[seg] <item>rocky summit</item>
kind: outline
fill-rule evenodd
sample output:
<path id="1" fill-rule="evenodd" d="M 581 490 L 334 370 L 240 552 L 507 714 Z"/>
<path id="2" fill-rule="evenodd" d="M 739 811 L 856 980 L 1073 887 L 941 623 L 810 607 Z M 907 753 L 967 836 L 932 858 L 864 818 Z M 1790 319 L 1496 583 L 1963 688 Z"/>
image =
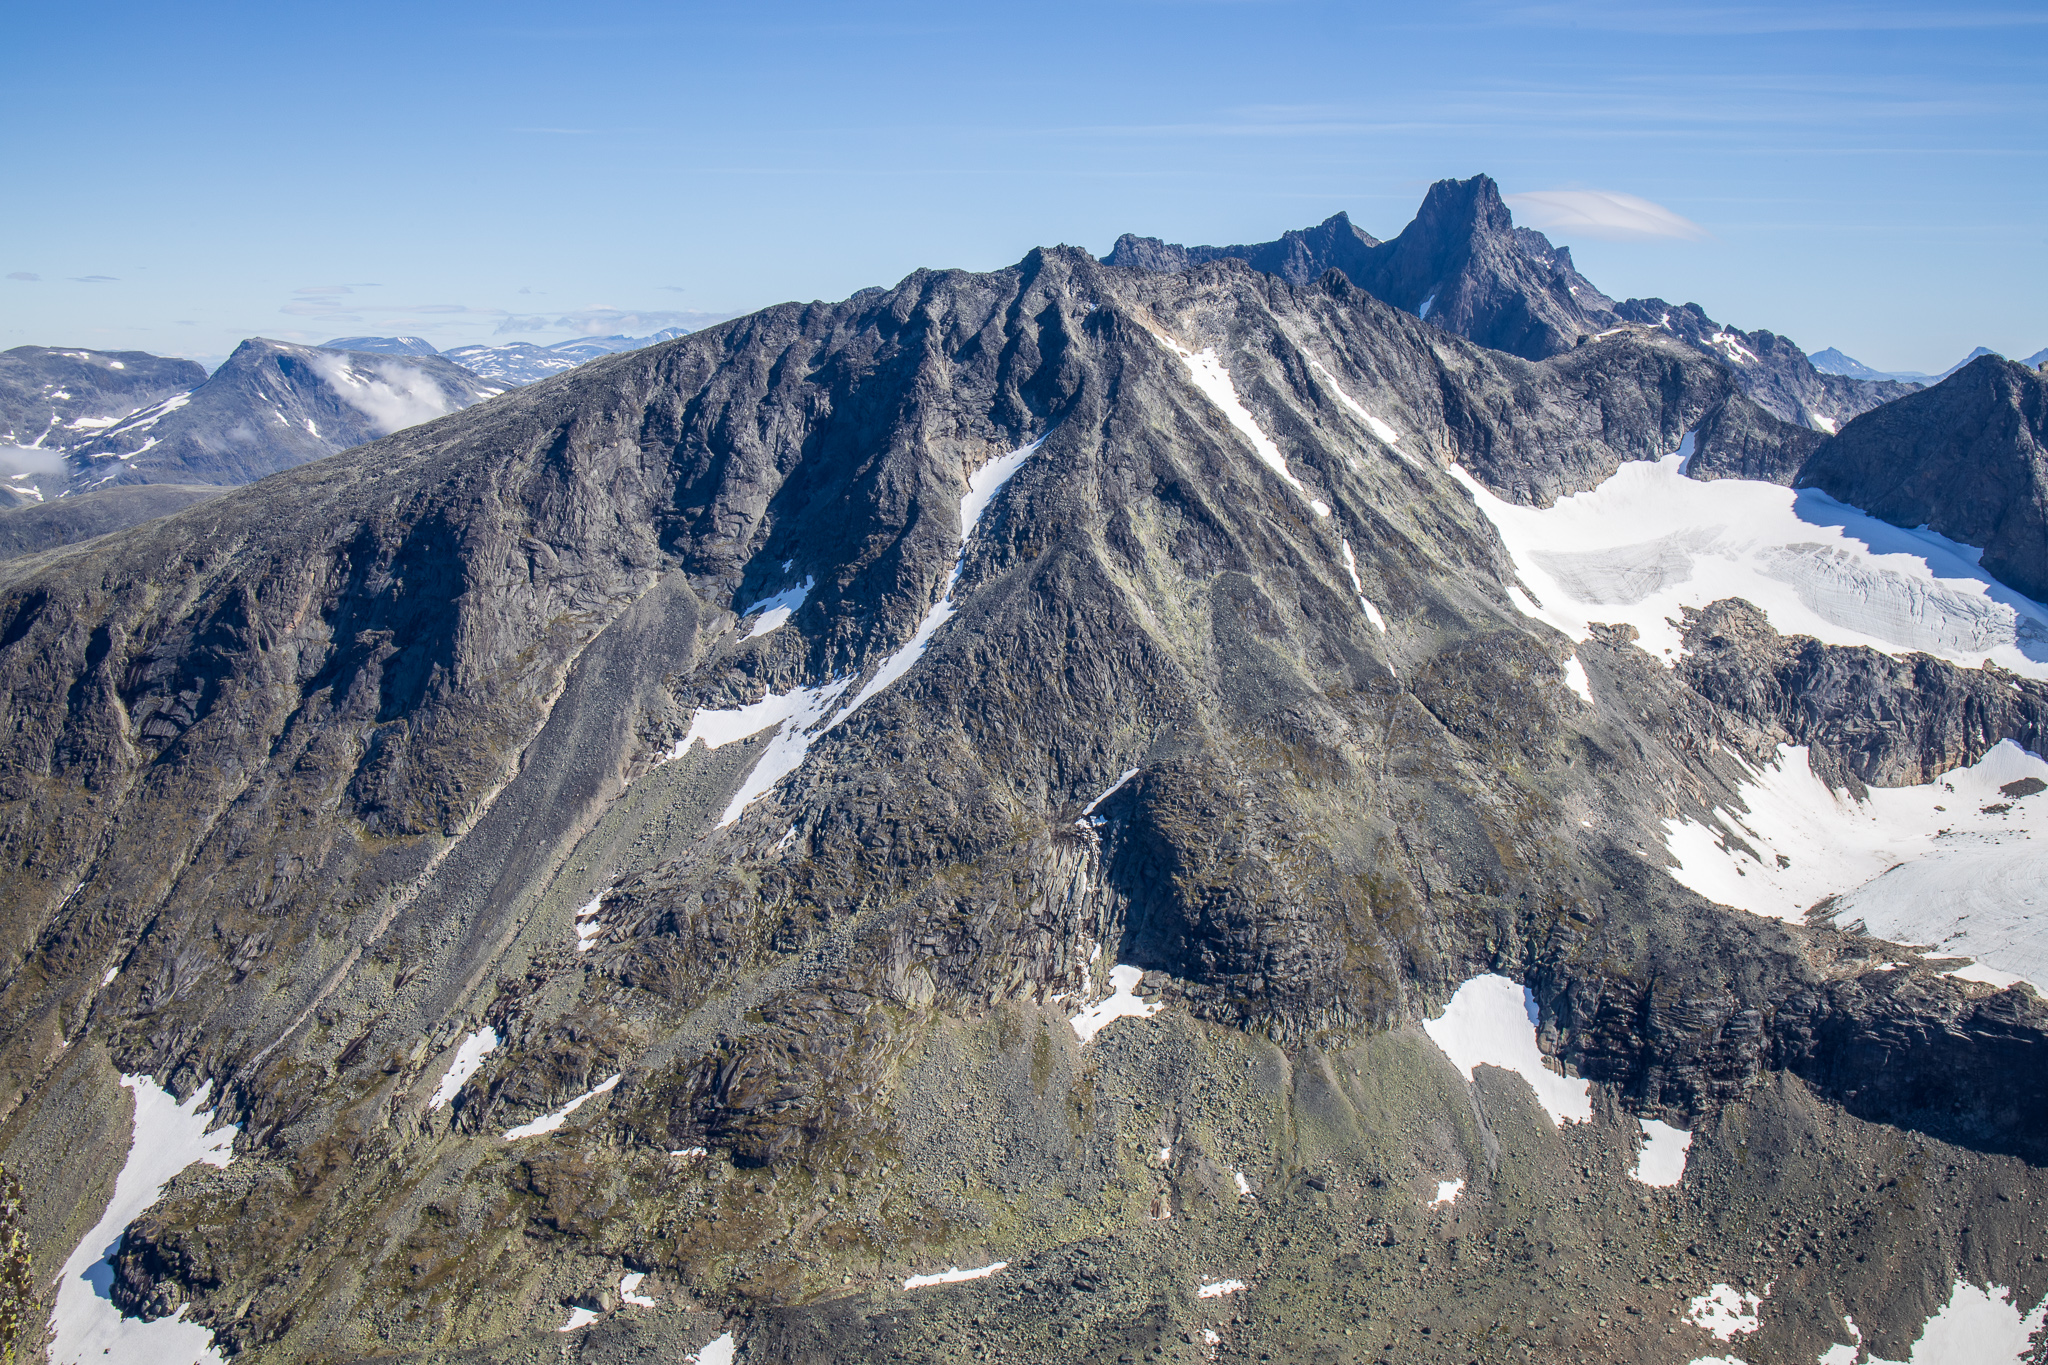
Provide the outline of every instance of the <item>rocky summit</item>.
<path id="1" fill-rule="evenodd" d="M 1961 439 L 1882 405 L 1829 437 L 1775 417 L 1733 366 L 1676 329 L 1625 322 L 1532 356 L 1486 346 L 1341 270 L 1273 271 L 1232 255 L 1124 262 L 1052 247 L 992 273 L 926 272 L 835 304 L 783 305 L 568 371 L 113 534 L 0 562 L 0 942 L 0 1147 L 34 1269 L 29 1359 L 474 1362 L 1801 1361 L 2019 1358 L 2047 1303 L 2048 1020 L 2034 846 L 2048 828 L 2048 613 L 2016 572 L 2042 521 L 1969 514 L 2039 469 L 2031 391 L 1972 367 L 1916 398 L 1989 414 Z M 1870 474 L 1872 448 L 1928 469 Z"/>

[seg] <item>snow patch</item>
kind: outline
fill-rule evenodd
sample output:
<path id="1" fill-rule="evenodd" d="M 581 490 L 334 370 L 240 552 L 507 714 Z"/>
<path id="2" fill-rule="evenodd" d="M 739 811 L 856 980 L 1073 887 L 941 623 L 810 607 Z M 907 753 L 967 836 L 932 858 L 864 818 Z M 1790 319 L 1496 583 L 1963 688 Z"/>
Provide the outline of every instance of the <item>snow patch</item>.
<path id="1" fill-rule="evenodd" d="M 499 1046 L 500 1040 L 493 1026 L 486 1026 L 467 1035 L 457 1048 L 455 1058 L 437 1085 L 429 1101 L 428 1111 L 435 1111 L 449 1103 L 481 1066 L 484 1058 Z"/>
<path id="2" fill-rule="evenodd" d="M 2048 608 L 2006 588 L 1978 567 L 1981 552 L 1928 531 L 1896 528 L 1819 492 L 1737 479 L 1701 483 L 1684 477 L 1681 467 L 1690 454 L 1690 436 L 1681 452 L 1654 462 L 1630 462 L 1594 490 L 1558 500 L 1550 509 L 1513 506 L 1491 493 L 1460 467 L 1450 468 L 1503 537 L 1520 579 L 1540 602 L 1516 597 L 1518 608 L 1583 641 L 1592 622 L 1624 622 L 1638 629 L 1641 647 L 1666 663 L 1681 650 L 1680 611 L 1732 596 L 1750 601 L 1783 633 L 1812 635 L 1826 643 L 1870 647 L 1895 656 L 1924 651 L 1972 669 L 1988 659 L 2024 676 L 2048 680 Z"/>
<path id="3" fill-rule="evenodd" d="M 1440 1018 L 1423 1022 L 1424 1031 L 1470 1081 L 1479 1065 L 1493 1065 L 1522 1076 L 1534 1090 L 1536 1100 L 1557 1127 L 1567 1121 L 1586 1122 L 1593 1117 L 1589 1082 L 1569 1079 L 1548 1069 L 1537 1045 L 1538 1007 L 1530 990 L 1498 974 L 1482 974 L 1462 984 Z"/>
<path id="4" fill-rule="evenodd" d="M 1434 291 L 1421 302 L 1417 314 L 1419 318 L 1426 319 L 1436 299 L 1436 293 Z"/>
<path id="5" fill-rule="evenodd" d="M 1253 1198 L 1254 1194 L 1243 1172 L 1234 1170 L 1232 1174 L 1234 1183 L 1241 1198 Z"/>
<path id="6" fill-rule="evenodd" d="M 579 1306 L 572 1308 L 569 1319 L 557 1331 L 563 1333 L 576 1331 L 597 1321 L 599 1314 L 593 1310 Z"/>
<path id="7" fill-rule="evenodd" d="M 528 1123 L 507 1131 L 504 1140 L 515 1141 L 552 1132 L 561 1127 L 568 1117 L 586 1102 L 615 1088 L 623 1077 L 616 1072 L 602 1083 L 571 1100 L 563 1106 Z"/>
<path id="8" fill-rule="evenodd" d="M 1123 771 L 1115 782 L 1092 800 L 1084 809 L 1076 823 L 1086 825 L 1097 823 L 1093 818 L 1093 813 L 1100 805 L 1137 775 L 1139 769 L 1134 768 Z"/>
<path id="9" fill-rule="evenodd" d="M 726 1332 L 709 1343 L 698 1352 L 686 1358 L 684 1365 L 733 1365 L 736 1349 L 735 1338 L 731 1332 Z"/>
<path id="10" fill-rule="evenodd" d="M 1464 1189 L 1466 1182 L 1462 1177 L 1451 1181 L 1441 1181 L 1437 1183 L 1435 1196 L 1428 1204 L 1429 1208 L 1446 1207 L 1454 1204 Z"/>
<path id="11" fill-rule="evenodd" d="M 1684 1320 L 1706 1331 L 1724 1343 L 1732 1341 L 1735 1336 L 1753 1333 L 1762 1326 L 1757 1311 L 1763 1299 L 1758 1295 L 1740 1293 L 1727 1284 L 1716 1283 L 1705 1294 L 1691 1299 Z"/>
<path id="12" fill-rule="evenodd" d="M 814 577 L 806 576 L 802 583 L 756 602 L 742 613 L 742 618 L 760 614 L 744 639 L 753 639 L 779 628 L 801 607 L 815 583 Z"/>
<path id="13" fill-rule="evenodd" d="M 1777 766 L 1757 771 L 1739 789 L 1747 814 L 1718 810 L 1717 816 L 1755 853 L 1724 845 L 1718 829 L 1681 819 L 1666 820 L 1666 849 L 1679 864 L 1672 876 L 1709 899 L 1761 915 L 1793 921 L 1830 894 L 1839 896 L 1829 913 L 1841 924 L 1862 920 L 1870 933 L 1892 941 L 1929 944 L 2048 989 L 2048 894 L 2040 880 L 2042 838 L 2048 835 L 2048 794 L 2010 798 L 2000 788 L 2031 778 L 2048 782 L 2048 764 L 2007 739 L 1987 752 L 1975 765 L 1941 774 L 1933 783 L 1901 788 L 1869 788 L 1866 802 L 1829 789 L 1810 771 L 1807 749 L 1781 746 Z"/>
<path id="14" fill-rule="evenodd" d="M 619 1285 L 619 1295 L 622 1302 L 638 1307 L 651 1308 L 657 1306 L 657 1301 L 654 1297 L 638 1294 L 638 1287 L 646 1277 L 644 1272 L 631 1272 L 622 1276 Z"/>
<path id="15" fill-rule="evenodd" d="M 1211 1299 L 1220 1298 L 1244 1290 L 1249 1286 L 1242 1279 L 1230 1278 L 1200 1283 L 1197 1289 L 1197 1299 Z"/>
<path id="16" fill-rule="evenodd" d="M 1116 1019 L 1126 1017 L 1145 1018 L 1157 1013 L 1163 1007 L 1161 1003 L 1141 1001 L 1133 992 L 1142 979 L 1142 968 L 1126 965 L 1116 965 L 1109 974 L 1113 992 L 1103 1000 L 1089 1006 L 1071 1019 L 1070 1023 L 1082 1044 L 1092 1041 L 1101 1030 Z"/>
<path id="17" fill-rule="evenodd" d="M 1871 1355 L 1870 1365 L 2018 1365 L 2027 1359 L 2030 1340 L 2048 1320 L 2048 1297 L 2027 1314 L 2011 1301 L 2011 1290 L 2001 1286 L 1978 1287 L 1959 1278 L 1954 1282 L 1949 1300 L 1924 1326 L 1906 1362 L 1892 1362 Z"/>
<path id="18" fill-rule="evenodd" d="M 1326 383 L 1340 403 L 1358 417 L 1380 441 L 1404 455 L 1398 448 L 1399 434 L 1392 426 L 1370 412 L 1349 395 L 1336 380 L 1333 374 L 1318 361 L 1311 358 L 1310 363 L 1313 369 Z"/>
<path id="19" fill-rule="evenodd" d="M 1564 665 L 1564 675 L 1567 686 L 1590 706 L 1595 704 L 1588 677 L 1581 660 L 1575 655 Z"/>
<path id="20" fill-rule="evenodd" d="M 1631 1178 L 1648 1186 L 1670 1188 L 1681 1184 L 1693 1135 L 1654 1119 L 1638 1119 L 1644 1138 L 1644 1144 L 1635 1166 L 1629 1173 Z"/>
<path id="21" fill-rule="evenodd" d="M 213 1111 L 201 1112 L 211 1087 L 209 1082 L 182 1104 L 147 1075 L 122 1075 L 120 1084 L 134 1095 L 133 1127 L 127 1155 L 104 1213 L 59 1270 L 56 1301 L 49 1320 L 54 1339 L 48 1352 L 49 1365 L 151 1365 L 170 1360 L 220 1365 L 224 1357 L 212 1347 L 212 1329 L 184 1320 L 185 1306 L 169 1317 L 150 1321 L 123 1317 L 111 1300 L 112 1256 L 119 1251 L 126 1227 L 158 1200 L 166 1184 L 187 1167 L 200 1162 L 224 1169 L 233 1159 L 232 1147 L 239 1130 L 231 1127 L 208 1133 Z"/>
<path id="22" fill-rule="evenodd" d="M 832 708 L 851 682 L 850 678 L 770 696 L 742 707 L 726 709 L 701 708 L 693 717 L 690 732 L 661 759 L 665 763 L 681 757 L 695 740 L 702 739 L 709 749 L 755 734 L 774 724 L 779 728 L 718 821 L 720 828 L 735 823 L 747 806 L 800 766 L 816 739 L 849 719 L 863 704 L 904 675 L 921 658 L 936 633 L 956 612 L 953 595 L 964 561 L 965 548 L 987 506 L 1044 441 L 1044 437 L 988 464 L 969 478 L 969 490 L 961 502 L 961 550 L 948 577 L 942 599 L 923 618 L 909 642 L 887 658 L 851 702 L 835 712 Z"/>
<path id="23" fill-rule="evenodd" d="M 906 1290 L 940 1284 L 958 1283 L 986 1278 L 1007 1269 L 1008 1261 L 1000 1261 L 983 1267 L 963 1270 L 957 1267 L 950 1267 L 947 1271 L 926 1275 L 914 1275 L 903 1281 Z"/>
<path id="24" fill-rule="evenodd" d="M 117 966 L 107 970 L 102 979 L 102 988 L 111 985 L 119 974 L 120 968 Z"/>

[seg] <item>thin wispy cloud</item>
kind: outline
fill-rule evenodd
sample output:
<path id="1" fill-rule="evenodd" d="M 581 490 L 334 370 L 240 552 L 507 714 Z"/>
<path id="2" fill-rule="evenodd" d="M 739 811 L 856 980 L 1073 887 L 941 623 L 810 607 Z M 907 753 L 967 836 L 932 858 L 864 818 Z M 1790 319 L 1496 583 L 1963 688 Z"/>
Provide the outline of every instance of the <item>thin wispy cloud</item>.
<path id="1" fill-rule="evenodd" d="M 1502 196 L 1521 224 L 1564 235 L 1617 241 L 1659 239 L 1697 240 L 1709 235 L 1699 225 L 1652 201 L 1620 192 L 1597 190 L 1542 190 Z"/>
<path id="2" fill-rule="evenodd" d="M 593 306 L 557 315 L 511 315 L 504 318 L 495 330 L 500 334 L 543 331 L 567 330 L 577 335 L 639 334 L 674 327 L 697 329 L 738 314 L 667 310 L 630 310 L 599 306 Z"/>
<path id="3" fill-rule="evenodd" d="M 15 271 L 8 274 L 7 278 L 11 280 L 26 281 L 39 281 L 41 277 L 34 272 L 22 271 Z"/>
<path id="4" fill-rule="evenodd" d="M 74 282 L 93 283 L 118 282 L 119 278 L 98 274 L 78 277 L 66 277 Z"/>
<path id="5" fill-rule="evenodd" d="M 1692 3 L 1621 3 L 1616 0 L 1591 0 L 1587 2 L 1492 7 L 1490 21 L 1544 27 L 1564 27 L 1625 33 L 1700 36 L 1736 36 L 1803 33 L 1927 31 L 2038 27 L 2048 23 L 2048 12 L 2008 6 L 1946 9 L 1929 4 L 1711 5 Z"/>

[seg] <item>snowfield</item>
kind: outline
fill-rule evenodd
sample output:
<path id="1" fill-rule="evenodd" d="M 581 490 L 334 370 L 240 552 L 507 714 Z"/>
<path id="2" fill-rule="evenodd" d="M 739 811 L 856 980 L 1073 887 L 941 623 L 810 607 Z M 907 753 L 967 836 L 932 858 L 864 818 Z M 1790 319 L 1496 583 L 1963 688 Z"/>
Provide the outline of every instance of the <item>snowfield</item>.
<path id="1" fill-rule="evenodd" d="M 1627 463 L 1601 486 L 1543 509 L 1510 505 L 1456 466 L 1450 469 L 1502 535 L 1528 594 L 1517 607 L 1581 641 L 1592 622 L 1627 623 L 1639 630 L 1641 647 L 1667 663 L 1679 653 L 1681 609 L 1733 597 L 1755 604 L 1781 633 L 1810 635 L 1828 644 L 1867 646 L 1894 655 L 1921 651 L 1973 669 L 1987 658 L 2023 676 L 2048 680 L 2048 609 L 2000 584 L 1977 565 L 1982 552 L 1927 531 L 1900 529 L 1816 491 L 1734 479 L 1698 483 L 1681 472 L 1690 452 L 1690 435 L 1679 452 L 1660 461 Z"/>
<path id="2" fill-rule="evenodd" d="M 2048 791 L 2017 797 L 2002 789 L 2048 781 L 2048 762 L 2004 740 L 1971 767 L 1953 770 L 1920 787 L 1870 788 L 1867 802 L 1829 789 L 1810 769 L 1805 748 L 1781 747 L 1778 766 L 1757 771 L 1739 790 L 1747 812 L 1717 811 L 1726 831 L 1679 818 L 1665 821 L 1667 851 L 1679 863 L 1671 875 L 1711 901 L 1793 922 L 1830 895 L 1841 897 L 1830 910 L 1843 925 L 1860 919 L 1879 937 L 1977 957 L 1981 964 L 2048 989 L 2048 923 L 2040 874 L 2041 849 L 2048 846 Z M 1729 832 L 1750 850 L 1725 842 Z"/>

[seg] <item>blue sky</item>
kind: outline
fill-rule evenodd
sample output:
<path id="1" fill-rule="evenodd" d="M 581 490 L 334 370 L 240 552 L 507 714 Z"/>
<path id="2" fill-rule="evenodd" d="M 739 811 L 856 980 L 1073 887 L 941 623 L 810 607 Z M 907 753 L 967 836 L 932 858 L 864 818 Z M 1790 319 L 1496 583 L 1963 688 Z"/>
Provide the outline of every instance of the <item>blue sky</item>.
<path id="1" fill-rule="evenodd" d="M 1431 180 L 1486 171 L 1510 193 L 1593 189 L 1638 197 L 1698 227 L 1697 235 L 1611 240 L 1559 229 L 1586 273 L 1608 293 L 1698 301 L 1720 321 L 1785 333 L 1810 351 L 1833 344 L 1880 368 L 1941 370 L 1979 343 L 2019 357 L 2048 343 L 2048 6 L 1991 0 L 1982 5 L 1364 4 L 1143 0 L 1029 4 L 531 5 L 144 5 L 121 0 L 100 7 L 12 4 L 0 133 L 11 198 L 0 253 L 0 347 L 30 342 L 220 357 L 242 338 L 413 332 L 441 345 L 630 331 L 791 299 L 838 298 L 924 266 L 999 267 L 1040 243 L 1069 242 L 1102 254 L 1123 230 L 1209 244 L 1261 240 L 1343 209 L 1376 236 L 1398 232 Z"/>

